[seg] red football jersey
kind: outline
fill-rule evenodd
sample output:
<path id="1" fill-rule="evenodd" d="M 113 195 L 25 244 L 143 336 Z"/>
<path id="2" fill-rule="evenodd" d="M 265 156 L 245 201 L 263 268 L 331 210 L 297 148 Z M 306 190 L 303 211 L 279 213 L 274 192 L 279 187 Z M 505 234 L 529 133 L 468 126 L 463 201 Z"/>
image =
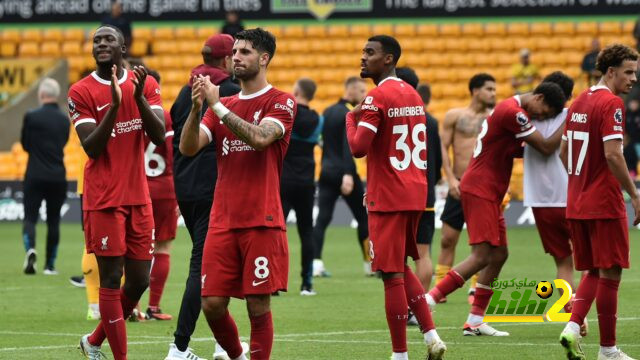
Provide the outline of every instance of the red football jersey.
<path id="1" fill-rule="evenodd" d="M 200 126 L 207 134 L 211 142 L 215 139 L 218 173 L 210 219 L 209 227 L 228 229 L 260 227 L 274 227 L 286 229 L 280 198 L 280 180 L 283 162 L 288 146 L 297 107 L 292 96 L 269 85 L 263 89 L 251 95 L 237 94 L 233 96 L 222 98 L 221 101 L 228 109 L 247 122 L 257 125 L 262 121 L 272 121 L 282 128 L 284 134 L 282 138 L 273 143 L 262 151 L 255 150 L 237 137 L 224 125 L 209 107 L 206 112 Z"/>
<path id="2" fill-rule="evenodd" d="M 159 147 L 152 143 L 149 137 L 145 135 L 145 168 L 151 199 L 176 199 L 175 192 L 172 167 L 173 167 L 173 144 L 172 144 L 174 132 L 172 128 L 172 120 L 169 112 L 165 110 L 164 112 L 166 132 L 165 139 L 165 144 Z"/>
<path id="3" fill-rule="evenodd" d="M 145 174 L 144 155 L 144 132 L 142 120 L 134 98 L 134 85 L 131 80 L 135 75 L 130 71 L 124 71 L 122 76 L 118 81 L 122 91 L 122 98 L 111 136 L 102 154 L 96 159 L 89 158 L 84 168 L 84 179 L 83 210 L 97 210 L 126 205 L 139 205 L 151 203 Z M 102 79 L 94 72 L 77 82 L 70 88 L 68 96 L 69 113 L 75 127 L 84 123 L 100 123 L 105 115 L 112 100 L 110 81 Z M 159 86 L 153 77 L 148 76 L 145 82 L 144 95 L 152 109 L 162 109 Z"/>
<path id="4" fill-rule="evenodd" d="M 508 188 L 512 171 L 513 160 L 516 155 L 522 152 L 522 139 L 536 131 L 527 114 L 521 106 L 520 97 L 514 96 L 499 103 L 487 119 L 483 121 L 481 131 L 478 135 L 472 159 L 462 178 L 460 185 L 460 190 L 478 197 L 492 201 L 501 202 Z"/>
<path id="5" fill-rule="evenodd" d="M 562 139 L 567 141 L 568 160 L 567 169 L 569 176 L 567 204 L 567 218 L 574 219 L 607 219 L 622 218 L 627 216 L 621 186 L 609 169 L 604 153 L 604 142 L 613 139 L 623 139 L 625 123 L 625 115 L 624 104 L 621 98 L 615 95 L 605 86 L 594 87 L 586 90 L 573 102 L 566 120 L 566 128 Z"/>
<path id="6" fill-rule="evenodd" d="M 423 103 L 419 95 L 410 85 L 398 78 L 388 77 L 379 83 L 377 87 L 370 91 L 361 104 L 362 114 L 358 126 L 364 126 L 374 131 L 376 134 L 367 153 L 367 207 L 369 211 L 389 212 L 419 210 L 424 210 L 427 196 L 427 185 L 426 171 L 427 167 L 426 140 L 426 119 Z"/>

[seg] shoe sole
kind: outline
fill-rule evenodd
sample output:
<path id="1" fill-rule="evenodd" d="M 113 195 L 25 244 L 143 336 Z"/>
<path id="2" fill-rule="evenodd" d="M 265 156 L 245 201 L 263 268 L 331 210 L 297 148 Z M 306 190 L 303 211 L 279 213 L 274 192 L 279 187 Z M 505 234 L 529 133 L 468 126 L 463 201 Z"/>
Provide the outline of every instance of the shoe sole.
<path id="1" fill-rule="evenodd" d="M 69 279 L 70 284 L 75 287 L 82 288 L 86 288 L 86 285 L 84 283 L 80 283 L 70 280 Z"/>
<path id="2" fill-rule="evenodd" d="M 560 343 L 566 351 L 566 355 L 568 360 L 586 360 L 586 357 L 582 354 L 577 353 L 573 348 L 572 350 L 571 342 L 568 338 L 561 336 Z"/>

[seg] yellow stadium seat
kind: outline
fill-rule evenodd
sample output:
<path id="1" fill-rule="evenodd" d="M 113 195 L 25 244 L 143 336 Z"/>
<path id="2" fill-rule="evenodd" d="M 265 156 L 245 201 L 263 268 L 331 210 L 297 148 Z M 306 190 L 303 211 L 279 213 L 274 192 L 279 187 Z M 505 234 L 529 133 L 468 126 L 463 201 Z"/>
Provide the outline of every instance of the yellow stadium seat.
<path id="1" fill-rule="evenodd" d="M 495 37 L 497 38 L 489 38 L 488 40 L 491 51 L 496 52 L 509 52 L 514 50 L 514 40 L 511 38 L 506 37 L 502 38 L 501 38 Z"/>
<path id="2" fill-rule="evenodd" d="M 570 36 L 575 34 L 575 23 L 571 22 L 556 22 L 553 26 L 553 31 L 554 35 L 558 36 Z"/>
<path id="3" fill-rule="evenodd" d="M 336 39 L 332 41 L 332 48 L 334 53 L 349 52 L 353 52 L 357 50 L 353 48 L 353 43 L 347 39 Z M 357 49 L 360 50 L 361 48 Z"/>
<path id="4" fill-rule="evenodd" d="M 465 84 L 446 84 L 442 86 L 442 96 L 445 98 L 463 98 L 468 96 L 468 89 L 467 89 Z"/>
<path id="5" fill-rule="evenodd" d="M 305 34 L 305 30 L 303 26 L 299 25 L 291 25 L 283 28 L 283 36 L 284 38 L 297 39 L 304 38 Z"/>
<path id="6" fill-rule="evenodd" d="M 81 75 L 79 71 L 70 69 L 69 71 L 68 78 L 70 83 L 72 84 L 78 81 L 79 80 Z"/>
<path id="7" fill-rule="evenodd" d="M 16 48 L 16 44 L 13 42 L 3 41 L 0 47 L 0 57 L 13 57 L 17 54 Z"/>
<path id="8" fill-rule="evenodd" d="M 35 42 L 22 42 L 19 46 L 19 56 L 22 57 L 35 57 L 40 55 L 39 43 Z"/>
<path id="9" fill-rule="evenodd" d="M 510 96 L 514 95 L 514 90 L 512 86 L 511 87 L 510 78 L 506 81 L 502 82 L 497 85 L 497 89 L 496 93 L 498 98 L 502 98 L 503 99 Z"/>
<path id="10" fill-rule="evenodd" d="M 402 55 L 401 59 L 406 57 L 406 61 L 407 65 L 413 68 L 427 66 L 426 56 L 422 54 L 416 53 L 409 53 L 405 55 Z"/>
<path id="11" fill-rule="evenodd" d="M 189 77 L 189 73 L 181 70 L 172 70 L 170 71 L 166 71 L 162 73 L 162 78 L 163 86 L 176 85 L 182 85 L 186 83 Z"/>
<path id="12" fill-rule="evenodd" d="M 368 37 L 372 35 L 372 31 L 369 25 L 363 24 L 354 24 L 356 25 L 351 25 L 349 28 L 349 35 L 353 37 Z"/>
<path id="13" fill-rule="evenodd" d="M 151 28 L 146 27 L 140 28 L 142 27 L 134 27 L 132 31 L 132 37 L 134 42 L 140 40 L 149 42 L 155 38 L 152 34 Z"/>
<path id="14" fill-rule="evenodd" d="M 214 35 L 219 33 L 219 29 L 218 28 L 210 27 L 199 27 L 195 29 L 196 34 L 196 38 L 200 40 L 204 43 L 208 38 Z"/>
<path id="15" fill-rule="evenodd" d="M 439 28 L 439 34 L 440 36 L 451 37 L 459 37 L 461 34 L 461 30 L 460 26 L 456 23 L 457 24 L 441 24 Z"/>
<path id="16" fill-rule="evenodd" d="M 398 40 L 401 45 L 403 53 L 410 52 L 421 52 L 423 48 L 423 40 L 414 37 L 412 38 L 398 38 Z"/>
<path id="17" fill-rule="evenodd" d="M 63 35 L 63 39 L 66 41 L 72 41 L 81 42 L 85 40 L 85 33 L 83 29 L 68 29 L 64 31 Z"/>
<path id="18" fill-rule="evenodd" d="M 327 34 L 330 38 L 342 39 L 346 39 L 347 38 L 349 34 L 349 30 L 348 26 L 344 25 L 328 25 Z"/>
<path id="19" fill-rule="evenodd" d="M 578 22 L 576 25 L 576 33 L 577 35 L 581 35 L 595 37 L 598 33 L 598 24 L 595 22 Z"/>
<path id="20" fill-rule="evenodd" d="M 132 44 L 130 50 L 129 48 L 129 52 L 132 56 L 137 57 L 143 57 L 147 55 L 149 50 L 149 44 L 145 41 L 136 39 Z"/>
<path id="21" fill-rule="evenodd" d="M 177 49 L 177 45 L 176 43 L 172 41 L 162 40 L 157 40 L 152 43 L 151 51 L 155 55 L 175 54 L 175 53 Z"/>
<path id="22" fill-rule="evenodd" d="M 34 29 L 27 29 L 22 31 L 21 36 L 21 40 L 27 42 L 38 42 L 42 41 L 42 34 L 40 30 Z"/>
<path id="23" fill-rule="evenodd" d="M 579 41 L 577 41 L 576 37 L 557 37 L 557 42 L 558 40 L 559 47 L 563 52 L 568 51 L 582 51 L 583 49 L 583 44 Z"/>
<path id="24" fill-rule="evenodd" d="M 53 28 L 52 29 L 48 29 L 43 32 L 42 36 L 42 40 L 45 41 L 49 41 L 62 42 L 64 39 L 64 35 L 61 29 L 57 29 Z"/>
<path id="25" fill-rule="evenodd" d="M 310 43 L 308 41 L 300 40 L 293 40 L 289 42 L 289 53 L 298 55 L 303 54 L 307 54 L 307 57 L 311 49 Z"/>
<path id="26" fill-rule="evenodd" d="M 622 25 L 620 22 L 616 21 L 611 21 L 607 22 L 601 22 L 599 25 L 599 33 L 601 36 L 620 35 L 622 32 Z"/>
<path id="27" fill-rule="evenodd" d="M 416 26 L 412 24 L 396 24 L 394 30 L 395 36 L 400 37 L 412 37 L 416 35 Z"/>
<path id="28" fill-rule="evenodd" d="M 467 23 L 462 25 L 462 35 L 469 38 L 478 38 L 483 37 L 484 33 L 484 25 L 479 23 Z"/>
<path id="29" fill-rule="evenodd" d="M 21 41 L 22 38 L 20 32 L 17 30 L 11 29 L 7 29 L 0 32 L 0 40 L 2 40 L 2 42 L 12 42 L 16 43 L 20 41 Z"/>
<path id="30" fill-rule="evenodd" d="M 557 71 L 557 69 L 566 65 L 566 55 L 556 52 L 542 52 L 535 56 L 540 58 L 545 67 L 555 67 Z"/>
<path id="31" fill-rule="evenodd" d="M 318 25 L 310 25 L 305 28 L 306 37 L 310 38 L 325 39 L 327 36 L 327 28 L 326 26 Z"/>
<path id="32" fill-rule="evenodd" d="M 189 56 L 185 56 L 183 60 L 182 67 L 184 69 L 190 70 L 195 67 L 203 63 L 201 55 L 191 55 Z"/>
<path id="33" fill-rule="evenodd" d="M 472 52 L 481 53 L 477 55 L 480 57 L 484 55 L 489 53 L 491 48 L 489 40 L 485 38 L 480 38 L 482 39 L 475 39 L 467 41 L 467 47 L 468 51 Z"/>
<path id="34" fill-rule="evenodd" d="M 268 31 L 276 37 L 276 39 L 280 38 L 283 36 L 283 32 L 281 27 L 276 25 L 271 25 L 269 26 L 265 26 L 264 29 Z"/>
<path id="35" fill-rule="evenodd" d="M 180 54 L 200 54 L 203 46 L 202 42 L 198 40 L 187 40 L 183 41 L 181 40 L 177 42 L 177 48 Z"/>
<path id="36" fill-rule="evenodd" d="M 632 34 L 635 26 L 635 22 L 633 21 L 626 21 L 622 23 L 622 33 L 625 34 Z"/>
<path id="37" fill-rule="evenodd" d="M 425 67 L 415 67 L 414 70 L 415 70 L 417 75 L 422 83 L 429 83 L 433 82 L 434 77 L 435 73 L 432 69 Z"/>
<path id="38" fill-rule="evenodd" d="M 485 25 L 484 34 L 487 36 L 493 36 L 498 37 L 503 36 L 507 34 L 507 31 L 505 23 L 489 23 Z"/>
<path id="39" fill-rule="evenodd" d="M 507 66 L 509 67 L 514 64 L 518 63 L 519 59 L 519 54 L 515 53 L 498 53 L 497 55 L 498 65 L 501 66 Z"/>
<path id="40" fill-rule="evenodd" d="M 580 67 L 579 66 L 581 65 L 584 58 L 585 54 L 581 52 L 565 52 L 563 56 L 565 57 L 567 65 L 576 66 Z"/>
<path id="41" fill-rule="evenodd" d="M 308 56 L 305 52 L 301 52 L 301 54 L 296 55 L 292 55 L 292 65 L 297 68 L 307 67 L 313 67 L 315 64 L 315 60 L 314 62 L 315 57 Z"/>
<path id="42" fill-rule="evenodd" d="M 434 24 L 421 24 L 417 26 L 416 30 L 418 35 L 425 37 L 425 41 L 429 41 L 435 38 L 438 34 L 438 26 Z"/>
<path id="43" fill-rule="evenodd" d="M 534 36 L 549 36 L 553 34 L 552 24 L 547 22 L 535 22 L 530 25 L 530 34 Z"/>
<path id="44" fill-rule="evenodd" d="M 85 58 L 79 54 L 77 55 L 68 57 L 67 59 L 70 71 L 71 70 L 80 72 L 86 68 Z"/>
<path id="45" fill-rule="evenodd" d="M 495 78 L 498 83 L 502 83 L 506 81 L 510 81 L 511 76 L 511 72 L 509 68 L 505 67 L 499 67 L 488 72 Z"/>
<path id="46" fill-rule="evenodd" d="M 525 36 L 529 35 L 529 24 L 527 23 L 510 23 L 508 27 L 507 28 L 507 33 L 512 36 Z"/>
<path id="47" fill-rule="evenodd" d="M 67 57 L 74 56 L 78 56 L 82 54 L 81 50 L 81 43 L 76 41 L 67 41 L 62 44 L 62 46 L 61 51 L 63 55 Z"/>
<path id="48" fill-rule="evenodd" d="M 445 68 L 451 65 L 451 55 L 446 53 L 442 54 L 430 54 L 425 56 L 425 60 L 426 66 L 433 67 L 440 67 Z"/>
<path id="49" fill-rule="evenodd" d="M 526 48 L 533 52 L 537 49 L 537 44 L 533 38 L 526 36 L 527 37 L 522 36 L 524 37 L 515 37 L 513 38 L 514 44 L 514 51 L 517 52 L 521 49 Z"/>
<path id="50" fill-rule="evenodd" d="M 181 65 L 182 59 L 179 57 L 174 56 L 170 55 L 166 55 L 168 56 L 161 56 L 160 59 L 160 65 L 157 69 L 164 69 L 162 70 L 171 69 L 177 69 L 181 68 L 182 64 Z"/>
<path id="51" fill-rule="evenodd" d="M 475 65 L 474 56 L 470 54 L 460 53 L 455 53 L 457 54 L 452 54 L 451 59 L 451 65 L 454 67 L 471 67 Z"/>
<path id="52" fill-rule="evenodd" d="M 560 47 L 560 42 L 558 37 L 550 36 L 545 37 L 536 37 L 532 39 L 535 42 L 537 51 L 557 51 Z"/>
<path id="53" fill-rule="evenodd" d="M 153 69 L 160 69 L 161 65 L 160 57 L 156 56 L 147 56 L 142 59 L 147 67 Z"/>
<path id="54" fill-rule="evenodd" d="M 171 27 L 158 27 L 160 28 L 156 28 L 153 32 L 153 39 L 154 41 L 163 40 L 174 40 L 175 36 L 174 29 Z"/>
<path id="55" fill-rule="evenodd" d="M 445 42 L 445 50 L 452 53 L 455 52 L 463 52 L 467 50 L 468 46 L 468 40 L 464 38 L 452 38 L 450 39 L 446 39 Z"/>
<path id="56" fill-rule="evenodd" d="M 375 35 L 393 35 L 393 26 L 390 24 L 377 24 L 372 26 L 372 34 Z"/>
<path id="57" fill-rule="evenodd" d="M 175 30 L 175 39 L 179 41 L 186 41 L 193 40 L 197 39 L 196 32 L 194 27 L 186 26 L 180 26 L 182 27 L 177 27 Z"/>
<path id="58" fill-rule="evenodd" d="M 440 53 L 440 52 L 444 51 L 445 47 L 445 40 L 440 38 L 435 38 L 431 40 L 420 39 L 422 42 L 423 46 L 423 50 L 426 52 Z"/>
<path id="59" fill-rule="evenodd" d="M 498 63 L 497 57 L 494 53 L 487 52 L 487 53 L 475 55 L 475 58 L 474 58 L 476 66 L 483 67 L 495 67 Z"/>
<path id="60" fill-rule="evenodd" d="M 314 53 L 318 54 L 321 56 L 326 56 L 330 53 L 331 49 L 331 45 L 329 40 L 323 39 L 315 39 L 309 41 L 310 45 L 311 52 Z"/>

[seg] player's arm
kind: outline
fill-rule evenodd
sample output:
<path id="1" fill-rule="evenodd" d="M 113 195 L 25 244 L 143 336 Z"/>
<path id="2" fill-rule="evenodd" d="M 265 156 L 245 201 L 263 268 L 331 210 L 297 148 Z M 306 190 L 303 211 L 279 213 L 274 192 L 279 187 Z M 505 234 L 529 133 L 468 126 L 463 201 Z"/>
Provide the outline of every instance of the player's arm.
<path id="1" fill-rule="evenodd" d="M 115 64 L 112 68 L 111 89 L 112 100 L 110 105 L 100 124 L 96 125 L 95 120 L 92 122 L 84 122 L 80 124 L 76 124 L 76 129 L 78 136 L 83 148 L 88 156 L 93 159 L 98 158 L 103 152 L 112 133 L 114 127 L 115 119 L 121 103 L 122 96 L 122 92 L 117 80 L 117 68 Z"/>
<path id="2" fill-rule="evenodd" d="M 354 157 L 359 158 L 366 156 L 377 132 L 377 127 L 371 125 L 370 118 L 379 117 L 380 113 L 369 111 L 366 114 L 367 119 L 359 119 L 362 113 L 359 105 L 346 115 L 346 130 L 348 143 Z M 373 123 L 379 123 L 379 119 L 378 121 Z"/>
<path id="3" fill-rule="evenodd" d="M 27 152 L 29 152 L 30 148 L 30 138 L 28 129 L 29 115 L 25 113 L 23 120 L 23 125 L 21 131 L 21 144 L 23 149 Z"/>
<path id="4" fill-rule="evenodd" d="M 449 186 L 449 193 L 455 198 L 459 198 L 459 181 L 454 174 L 449 156 L 449 149 L 453 142 L 455 126 L 458 116 L 458 110 L 451 110 L 446 113 L 442 126 L 442 129 L 440 133 L 441 145 L 441 150 L 442 168 L 444 171 L 445 177 Z"/>
<path id="5" fill-rule="evenodd" d="M 566 137 L 563 135 L 560 149 L 560 153 L 559 156 L 566 171 L 568 164 L 568 145 Z"/>
<path id="6" fill-rule="evenodd" d="M 179 145 L 179 149 L 182 154 L 186 156 L 193 156 L 195 155 L 212 140 L 201 125 L 201 114 L 204 98 L 202 81 L 194 78 L 191 96 L 192 104 L 189 114 L 182 128 Z"/>
<path id="7" fill-rule="evenodd" d="M 166 131 L 165 126 L 164 111 L 160 108 L 156 108 L 152 109 L 147 100 L 144 93 L 145 83 L 148 74 L 146 70 L 143 66 L 135 66 L 133 70 L 135 76 L 132 80 L 135 86 L 134 97 L 137 106 L 139 110 L 145 131 L 153 143 L 158 146 L 164 144 Z"/>
<path id="8" fill-rule="evenodd" d="M 640 224 L 640 200 L 637 189 L 629 174 L 623 154 L 623 150 L 622 139 L 617 138 L 604 141 L 604 153 L 609 168 L 623 188 L 629 195 L 635 211 L 634 225 Z"/>
<path id="9" fill-rule="evenodd" d="M 562 139 L 562 135 L 564 130 L 564 124 L 556 130 L 553 135 L 547 138 L 544 138 L 541 133 L 535 130 L 530 134 L 523 137 L 523 140 L 529 145 L 533 147 L 538 151 L 546 156 L 552 155 L 559 147 Z"/>

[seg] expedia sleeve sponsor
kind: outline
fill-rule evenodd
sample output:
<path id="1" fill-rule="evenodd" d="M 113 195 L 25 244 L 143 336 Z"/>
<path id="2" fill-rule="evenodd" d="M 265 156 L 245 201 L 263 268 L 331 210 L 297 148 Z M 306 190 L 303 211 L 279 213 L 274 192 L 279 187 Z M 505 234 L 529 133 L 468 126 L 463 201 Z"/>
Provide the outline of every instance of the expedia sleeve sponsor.
<path id="1" fill-rule="evenodd" d="M 415 116 L 426 116 L 423 105 L 419 105 L 417 106 L 411 106 L 395 108 L 389 108 L 386 115 L 390 118 L 400 117 Z M 364 110 L 364 105 L 363 108 Z"/>

